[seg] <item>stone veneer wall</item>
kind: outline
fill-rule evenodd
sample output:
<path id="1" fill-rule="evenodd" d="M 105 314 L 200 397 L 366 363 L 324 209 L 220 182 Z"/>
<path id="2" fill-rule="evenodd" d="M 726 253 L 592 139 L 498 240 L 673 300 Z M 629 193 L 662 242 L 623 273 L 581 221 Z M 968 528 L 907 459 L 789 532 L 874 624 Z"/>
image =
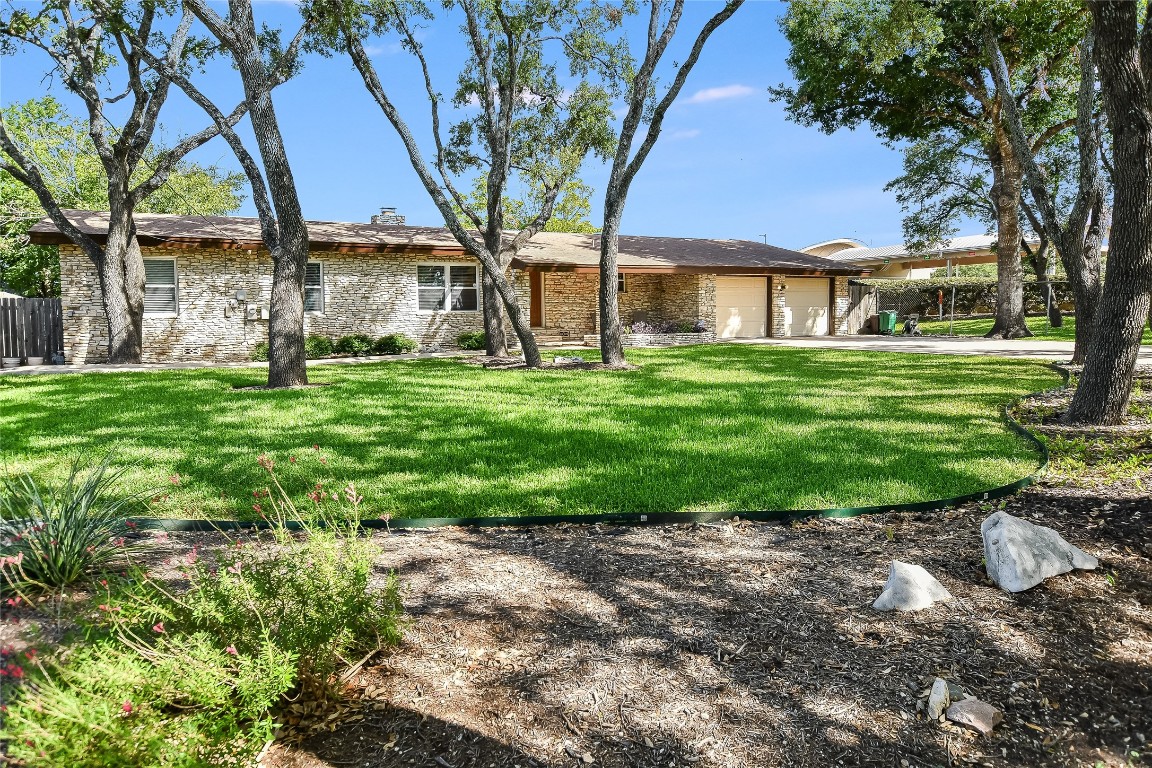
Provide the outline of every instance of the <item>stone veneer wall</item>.
<path id="1" fill-rule="evenodd" d="M 710 331 L 715 329 L 715 279 L 710 275 L 658 274 L 653 275 L 629 273 L 626 277 L 626 292 L 619 294 L 620 315 L 622 322 L 628 325 L 642 318 L 649 322 L 660 323 L 702 320 Z M 544 277 L 544 327 L 577 337 L 597 332 L 599 278 L 597 274 L 562 272 L 545 272 Z"/>
<path id="2" fill-rule="evenodd" d="M 848 327 L 849 315 L 851 304 L 849 290 L 849 277 L 845 276 L 833 277 L 835 284 L 834 304 L 832 308 L 832 325 L 834 335 L 843 335 L 852 333 Z"/>
<path id="3" fill-rule="evenodd" d="M 250 359 L 252 346 L 267 339 L 267 311 L 272 279 L 272 263 L 266 251 L 144 248 L 144 258 L 175 258 L 177 263 L 178 313 L 144 316 L 144 362 L 213 361 L 241 361 Z M 453 346 L 460 332 L 483 329 L 482 312 L 417 312 L 416 265 L 422 263 L 477 263 L 469 258 L 315 252 L 309 259 L 323 264 L 324 312 L 305 314 L 305 333 L 338 337 L 359 332 L 375 337 L 389 333 L 405 333 L 425 345 Z M 95 266 L 75 245 L 60 246 L 62 298 L 66 354 L 70 362 L 97 362 L 107 359 L 107 329 Z M 230 302 L 238 288 L 246 290 L 248 305 L 262 307 L 261 319 L 246 318 L 243 309 Z M 522 306 L 528 306 L 527 276 L 520 272 L 516 280 Z"/>

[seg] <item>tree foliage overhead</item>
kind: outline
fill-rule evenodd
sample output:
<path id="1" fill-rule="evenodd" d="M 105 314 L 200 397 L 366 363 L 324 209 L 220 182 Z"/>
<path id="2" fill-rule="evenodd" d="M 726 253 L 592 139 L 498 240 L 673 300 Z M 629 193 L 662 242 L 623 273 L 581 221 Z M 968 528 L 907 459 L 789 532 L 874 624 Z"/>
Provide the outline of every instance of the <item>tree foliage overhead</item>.
<path id="1" fill-rule="evenodd" d="M 87 122 L 70 115 L 52 96 L 7 106 L 2 112 L 8 131 L 29 159 L 36 163 L 61 208 L 103 211 L 109 209 L 108 180 L 102 164 L 93 147 Z M 59 294 L 59 261 L 55 248 L 29 245 L 27 231 L 46 215 L 35 193 L 8 173 L 0 169 L 0 280 L 6 289 L 27 296 L 53 296 Z M 187 161 L 179 161 L 162 185 L 138 204 L 136 211 L 193 215 L 221 215 L 236 211 L 243 202 L 244 176 L 213 166 L 203 166 Z M 149 176 L 164 148 L 149 145 L 131 183 L 137 185 Z"/>

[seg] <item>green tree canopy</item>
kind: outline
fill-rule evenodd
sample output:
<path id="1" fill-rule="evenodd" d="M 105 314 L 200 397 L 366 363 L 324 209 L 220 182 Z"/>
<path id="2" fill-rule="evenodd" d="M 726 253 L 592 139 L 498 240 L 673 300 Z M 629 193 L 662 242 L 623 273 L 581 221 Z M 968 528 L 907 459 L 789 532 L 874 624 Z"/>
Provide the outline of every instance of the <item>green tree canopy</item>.
<path id="1" fill-rule="evenodd" d="M 3 114 L 10 134 L 42 169 L 44 177 L 63 208 L 106 210 L 108 206 L 108 183 L 103 167 L 91 143 L 87 123 L 68 114 L 59 102 L 50 96 L 4 107 Z M 29 245 L 27 231 L 46 215 L 33 190 L 0 169 L 0 283 L 7 290 L 28 296 L 59 296 L 59 259 L 55 248 Z M 137 212 L 167 213 L 193 215 L 219 215 L 234 212 L 243 203 L 245 180 L 242 174 L 181 160 L 166 182 L 137 207 Z M 149 146 L 137 174 L 146 177 L 163 148 Z"/>

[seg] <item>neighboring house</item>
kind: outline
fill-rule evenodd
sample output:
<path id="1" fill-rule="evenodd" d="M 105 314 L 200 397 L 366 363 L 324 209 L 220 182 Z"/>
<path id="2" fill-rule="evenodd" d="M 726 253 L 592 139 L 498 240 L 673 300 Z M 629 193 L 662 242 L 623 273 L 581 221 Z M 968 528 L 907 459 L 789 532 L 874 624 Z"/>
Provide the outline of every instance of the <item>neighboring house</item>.
<path id="1" fill-rule="evenodd" d="M 941 267 L 979 264 L 996 263 L 997 257 L 993 248 L 996 238 L 992 235 L 972 235 L 952 238 L 939 248 L 913 252 L 900 245 L 868 247 L 858 241 L 846 238 L 826 241 L 803 248 L 801 252 L 829 259 L 844 264 L 851 264 L 872 270 L 872 277 L 883 278 L 912 279 L 930 278 L 933 271 Z M 1039 239 L 1030 236 L 1027 240 L 1029 247 L 1038 247 Z"/>
<path id="2" fill-rule="evenodd" d="M 702 323 L 706 330 L 701 339 L 815 335 L 856 332 L 863 321 L 851 315 L 848 278 L 866 275 L 869 269 L 750 241 L 620 237 L 620 311 L 623 322 Z M 405 333 L 426 346 L 453 346 L 460 332 L 482 329 L 480 267 L 445 229 L 388 224 L 309 222 L 310 254 L 305 283 L 306 332 L 328 335 Z M 258 219 L 140 214 L 135 218 L 146 271 L 144 360 L 148 362 L 191 360 L 237 361 L 249 359 L 253 345 L 266 339 L 273 264 L 262 245 Z M 509 270 L 540 339 L 581 341 L 597 331 L 599 235 L 540 232 L 521 251 Z M 106 327 L 95 266 L 46 219 L 31 230 L 32 243 L 59 246 L 66 354 L 71 362 L 93 362 L 106 358 Z M 76 211 L 68 215 L 83 231 L 99 240 L 106 229 L 106 214 Z"/>

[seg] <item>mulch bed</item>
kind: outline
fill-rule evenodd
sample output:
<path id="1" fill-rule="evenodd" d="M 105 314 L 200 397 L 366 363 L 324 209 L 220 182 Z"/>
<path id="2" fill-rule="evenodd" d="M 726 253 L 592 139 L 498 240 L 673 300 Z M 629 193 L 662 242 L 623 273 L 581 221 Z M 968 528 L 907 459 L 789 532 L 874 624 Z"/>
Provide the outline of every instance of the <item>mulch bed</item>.
<path id="1" fill-rule="evenodd" d="M 1035 487 L 1005 502 L 1005 511 L 1050 526 L 1101 558 L 1100 570 L 1065 575 L 1018 596 L 1001 592 L 984 576 L 979 522 L 995 507 L 975 504 L 949 511 L 779 525 L 750 523 L 646 528 L 573 526 L 527 529 L 445 529 L 380 535 L 383 568 L 400 572 L 410 618 L 404 644 L 358 676 L 351 712 L 301 740 L 306 731 L 291 728 L 263 762 L 278 768 L 334 766 L 933 766 L 962 765 L 1021 766 L 1138 765 L 1152 730 L 1152 507 L 1145 492 L 1131 481 L 1087 498 L 1063 487 Z M 938 674 L 1005 711 L 1005 722 L 988 738 L 924 719 L 922 707 L 931 679 Z M 939 578 L 957 599 L 920 613 L 892 615 L 871 610 L 893 557 L 919 563 Z"/>
<path id="2" fill-rule="evenodd" d="M 299 720 L 290 709 L 279 741 L 261 760 L 266 768 L 421 766 L 448 768 L 831 766 L 1133 766 L 1147 764 L 1152 726 L 1152 463 L 1122 476 L 1085 474 L 1085 483 L 1058 476 L 998 504 L 969 504 L 953 510 L 790 524 L 732 523 L 655 527 L 577 526 L 421 530 L 374 534 L 383 549 L 379 572 L 398 571 L 410 622 L 402 644 L 364 665 L 340 705 Z M 1059 576 L 1016 596 L 991 585 L 984 573 L 979 522 L 1001 505 L 1007 512 L 1053 528 L 1102 560 L 1099 570 Z M 872 611 L 892 558 L 918 563 L 938 577 L 956 599 L 912 615 Z M 1004 711 L 1005 721 L 987 739 L 947 723 L 927 722 L 922 708 L 932 679 L 939 675 Z M 216 534 L 173 534 L 155 555 L 158 560 L 191 547 L 223 543 Z"/>

